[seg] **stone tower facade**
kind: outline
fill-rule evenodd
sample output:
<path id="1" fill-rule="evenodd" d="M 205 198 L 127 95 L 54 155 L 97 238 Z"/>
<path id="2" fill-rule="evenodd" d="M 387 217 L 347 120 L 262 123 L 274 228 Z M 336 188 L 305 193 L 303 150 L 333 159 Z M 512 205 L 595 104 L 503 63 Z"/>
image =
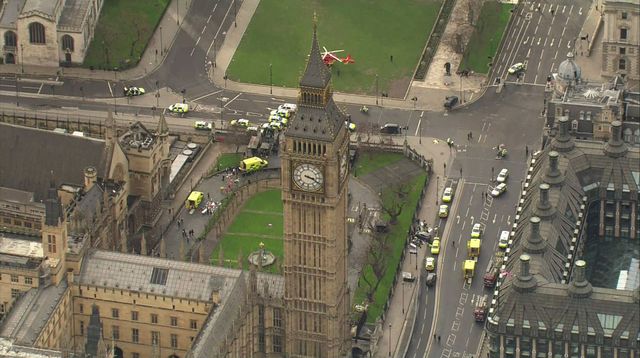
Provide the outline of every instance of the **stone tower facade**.
<path id="1" fill-rule="evenodd" d="M 330 83 L 330 72 L 322 61 L 314 25 L 312 47 L 306 69 L 301 79 L 298 101 L 298 110 L 287 129 L 281 146 L 282 164 L 282 195 L 284 206 L 284 267 L 285 289 L 284 297 L 285 313 L 285 351 L 288 357 L 337 357 L 346 355 L 350 341 L 348 324 L 349 294 L 347 284 L 347 239 L 346 228 L 348 173 L 348 151 L 349 135 L 345 123 L 347 117 L 333 101 Z"/>

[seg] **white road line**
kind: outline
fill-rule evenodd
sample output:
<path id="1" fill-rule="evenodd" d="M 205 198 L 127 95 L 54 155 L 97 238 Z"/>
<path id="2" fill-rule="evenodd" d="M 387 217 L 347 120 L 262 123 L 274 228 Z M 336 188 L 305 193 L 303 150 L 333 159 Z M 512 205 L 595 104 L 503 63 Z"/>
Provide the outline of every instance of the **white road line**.
<path id="1" fill-rule="evenodd" d="M 529 59 L 528 58 L 530 57 L 531 49 L 532 48 L 529 48 L 527 54 L 525 58 Z"/>
<path id="2" fill-rule="evenodd" d="M 563 37 L 565 33 L 566 29 L 566 27 L 564 27 L 562 32 L 561 37 Z"/>
<path id="3" fill-rule="evenodd" d="M 553 47 L 555 39 L 556 38 L 552 38 L 551 40 L 550 47 Z"/>
<path id="4" fill-rule="evenodd" d="M 542 49 L 540 56 L 540 60 L 542 60 L 544 52 L 544 49 Z M 540 66 L 540 63 L 539 64 Z"/>
<path id="5" fill-rule="evenodd" d="M 190 57 L 191 55 L 192 57 L 195 50 L 195 46 L 190 53 Z"/>
<path id="6" fill-rule="evenodd" d="M 199 36 L 195 44 L 196 47 L 201 39 L 201 36 Z"/>
<path id="7" fill-rule="evenodd" d="M 38 94 L 40 94 L 42 89 L 44 85 L 44 83 L 41 83 L 41 84 L 38 90 Z"/>
<path id="8" fill-rule="evenodd" d="M 208 19 L 207 20 L 207 25 L 209 23 L 212 17 L 212 15 L 209 15 Z M 217 4 L 216 5 L 217 7 Z"/>
<path id="9" fill-rule="evenodd" d="M 219 90 L 201 96 L 191 100 L 192 101 L 197 101 L 215 94 L 222 92 L 224 90 Z"/>
<path id="10" fill-rule="evenodd" d="M 537 79 L 538 75 L 536 73 L 536 76 L 534 78 L 534 85 L 537 81 Z M 523 80 L 524 82 L 524 79 Z"/>
<path id="11" fill-rule="evenodd" d="M 567 17 L 567 19 L 565 23 L 565 27 L 567 25 L 570 19 L 570 17 Z"/>
<path id="12" fill-rule="evenodd" d="M 523 45 L 524 43 L 526 45 L 529 39 L 529 36 L 527 36 L 527 38 L 523 41 Z"/>
<path id="13" fill-rule="evenodd" d="M 201 32 L 201 36 L 205 31 L 206 29 L 206 25 L 205 25 L 202 30 Z"/>
<path id="14" fill-rule="evenodd" d="M 553 69 L 555 64 L 555 62 L 553 62 L 550 67 L 549 72 L 549 73 L 553 73 Z"/>
<path id="15" fill-rule="evenodd" d="M 570 9 L 569 10 L 569 15 L 571 15 L 574 5 L 571 5 Z"/>
<path id="16" fill-rule="evenodd" d="M 537 45 L 539 46 L 541 42 L 542 39 L 541 36 L 538 40 Z"/>
<path id="17" fill-rule="evenodd" d="M 109 81 L 107 81 L 108 86 L 111 96 L 114 97 L 111 85 Z"/>
<path id="18" fill-rule="evenodd" d="M 562 13 L 564 13 L 566 9 L 566 5 L 564 5 L 562 11 Z"/>
<path id="19" fill-rule="evenodd" d="M 238 97 L 242 95 L 244 93 L 239 93 L 239 94 L 235 96 L 235 97 L 228 101 L 227 101 L 223 107 L 227 108 L 226 107 L 232 102 L 235 101 Z"/>
<path id="20" fill-rule="evenodd" d="M 421 122 L 422 118 L 420 118 L 417 126 L 416 129 L 414 136 L 418 136 L 418 132 L 420 128 L 421 124 Z"/>
<path id="21" fill-rule="evenodd" d="M 541 63 L 542 62 L 538 62 L 537 71 L 539 71 Z"/>
<path id="22" fill-rule="evenodd" d="M 559 39 L 558 46 L 558 48 L 560 48 L 562 41 L 562 39 Z"/>
<path id="23" fill-rule="evenodd" d="M 578 13 L 580 15 L 582 15 L 582 9 L 580 6 Z"/>
<path id="24" fill-rule="evenodd" d="M 539 25 L 537 25 L 534 31 L 534 34 L 537 34 L 538 26 Z"/>
<path id="25" fill-rule="evenodd" d="M 543 13 L 545 9 L 547 4 L 543 4 L 541 11 L 541 13 Z"/>
<path id="26" fill-rule="evenodd" d="M 548 36 L 549 36 L 552 28 L 550 25 L 547 35 Z M 546 39 L 545 42 L 546 44 Z"/>

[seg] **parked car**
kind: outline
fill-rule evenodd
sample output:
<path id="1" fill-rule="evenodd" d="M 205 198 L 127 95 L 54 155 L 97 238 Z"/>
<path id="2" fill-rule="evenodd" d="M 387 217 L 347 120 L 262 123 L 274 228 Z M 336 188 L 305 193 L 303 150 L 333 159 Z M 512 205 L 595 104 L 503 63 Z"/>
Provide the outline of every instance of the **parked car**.
<path id="1" fill-rule="evenodd" d="M 519 72 L 523 71 L 527 68 L 526 67 L 524 63 L 516 63 L 509 68 L 508 71 L 509 74 L 515 74 Z"/>
<path id="2" fill-rule="evenodd" d="M 212 128 L 212 123 L 205 121 L 196 121 L 194 124 L 194 128 L 197 130 L 211 130 Z"/>
<path id="3" fill-rule="evenodd" d="M 494 188 L 491 192 L 491 194 L 493 197 L 497 197 L 504 193 L 506 191 L 507 187 L 506 183 L 501 183 L 495 187 Z"/>
<path id="4" fill-rule="evenodd" d="M 380 128 L 380 133 L 383 134 L 401 134 L 401 128 L 398 124 L 392 123 L 387 123 Z"/>
<path id="5" fill-rule="evenodd" d="M 437 274 L 434 272 L 430 272 L 427 276 L 425 282 L 426 280 L 426 285 L 431 287 L 435 285 L 437 278 Z"/>
<path id="6" fill-rule="evenodd" d="M 449 212 L 449 208 L 448 205 L 444 204 L 442 205 L 440 205 L 438 215 L 440 218 L 444 218 L 448 217 Z"/>
<path id="7" fill-rule="evenodd" d="M 458 103 L 459 99 L 457 96 L 447 96 L 445 99 L 444 104 L 444 108 L 450 110 Z"/>
<path id="8" fill-rule="evenodd" d="M 499 173 L 496 180 L 498 183 L 502 183 L 506 182 L 509 175 L 508 169 L 504 168 L 503 167 Z"/>
<path id="9" fill-rule="evenodd" d="M 234 127 L 242 127 L 247 128 L 251 126 L 251 124 L 248 119 L 244 119 L 240 118 L 242 119 L 237 119 L 231 120 L 230 125 Z"/>
<path id="10" fill-rule="evenodd" d="M 176 103 L 174 104 L 169 106 L 168 109 L 170 112 L 183 114 L 189 112 L 189 105 L 184 103 Z"/>
<path id="11" fill-rule="evenodd" d="M 504 249 L 505 249 L 508 247 L 509 239 L 510 234 L 509 231 L 502 231 L 500 235 L 498 244 L 499 248 Z"/>
<path id="12" fill-rule="evenodd" d="M 425 270 L 428 271 L 435 271 L 436 266 L 436 262 L 434 257 L 427 257 L 425 260 Z"/>
<path id="13" fill-rule="evenodd" d="M 451 202 L 454 194 L 453 193 L 453 189 L 452 187 L 449 187 L 445 188 L 442 198 L 442 202 L 447 203 Z"/>
<path id="14" fill-rule="evenodd" d="M 472 228 L 471 234 L 471 238 L 480 238 L 482 234 L 482 228 L 480 223 L 475 223 Z"/>
<path id="15" fill-rule="evenodd" d="M 124 95 L 129 97 L 142 95 L 146 93 L 145 89 L 141 87 L 124 87 L 123 89 Z"/>
<path id="16" fill-rule="evenodd" d="M 438 255 L 440 251 L 440 240 L 434 240 L 432 244 L 431 245 L 431 254 L 436 255 Z"/>

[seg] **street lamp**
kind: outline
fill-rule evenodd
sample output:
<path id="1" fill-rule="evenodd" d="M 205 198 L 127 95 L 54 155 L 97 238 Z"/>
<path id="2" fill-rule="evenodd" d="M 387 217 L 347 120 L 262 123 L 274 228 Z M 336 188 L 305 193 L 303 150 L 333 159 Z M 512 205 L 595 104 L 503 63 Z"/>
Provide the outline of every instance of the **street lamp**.
<path id="1" fill-rule="evenodd" d="M 220 97 L 220 121 L 222 126 L 223 120 L 223 115 L 224 107 L 223 102 L 226 103 L 228 99 L 227 97 Z"/>
<path id="2" fill-rule="evenodd" d="M 272 89 L 273 85 L 272 78 L 272 64 L 269 64 L 269 76 L 270 80 L 269 78 L 270 86 L 270 94 L 272 94 Z"/>
<path id="3" fill-rule="evenodd" d="M 237 27 L 237 11 L 236 0 L 233 0 L 234 10 L 234 27 Z"/>
<path id="4" fill-rule="evenodd" d="M 156 88 L 156 107 L 159 107 L 159 96 L 160 98 L 159 89 L 159 81 L 156 80 L 155 82 Z"/>
<path id="5" fill-rule="evenodd" d="M 23 44 L 20 44 L 21 54 L 20 58 L 21 66 L 21 72 L 24 73 L 24 54 L 23 52 L 24 48 Z"/>
<path id="6" fill-rule="evenodd" d="M 376 74 L 375 77 L 375 85 L 376 101 L 376 105 L 378 105 L 378 74 Z"/>
<path id="7" fill-rule="evenodd" d="M 405 312 L 405 283 L 406 282 L 402 281 L 402 313 L 404 316 Z"/>
<path id="8" fill-rule="evenodd" d="M 439 183 L 439 176 L 437 176 L 436 179 L 436 207 L 438 204 L 438 198 L 439 186 L 438 181 Z"/>
<path id="9" fill-rule="evenodd" d="M 164 52 L 163 47 L 163 33 L 162 26 L 159 26 L 160 34 L 160 40 L 161 44 L 160 49 L 161 56 L 163 56 Z"/>
<path id="10" fill-rule="evenodd" d="M 180 25 L 179 16 L 179 0 L 176 0 L 176 5 L 177 16 L 176 18 L 178 27 Z"/>
<path id="11" fill-rule="evenodd" d="M 391 356 L 391 330 L 392 326 L 390 322 L 389 324 L 389 350 L 388 354 L 390 358 Z"/>
<path id="12" fill-rule="evenodd" d="M 16 98 L 16 106 L 18 107 L 20 106 L 19 101 L 19 86 L 18 88 L 19 83 L 19 79 L 18 74 L 15 74 L 15 78 Z"/>
<path id="13" fill-rule="evenodd" d="M 182 89 L 181 91 L 182 95 L 182 103 L 185 103 L 186 102 L 185 95 L 186 93 L 186 89 Z"/>

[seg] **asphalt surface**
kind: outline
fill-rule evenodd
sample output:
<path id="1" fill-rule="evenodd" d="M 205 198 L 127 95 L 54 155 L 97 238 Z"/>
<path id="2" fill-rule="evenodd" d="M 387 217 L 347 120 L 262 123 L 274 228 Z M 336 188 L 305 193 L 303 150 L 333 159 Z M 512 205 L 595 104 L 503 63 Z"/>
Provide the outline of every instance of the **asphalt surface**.
<path id="1" fill-rule="evenodd" d="M 587 0 L 565 1 L 542 4 L 538 12 L 536 2 L 524 2 L 516 8 L 518 16 L 507 30 L 503 48 L 494 63 L 492 76 L 514 81 L 515 76 L 507 76 L 507 70 L 514 62 L 528 62 L 519 84 L 510 83 L 497 94 L 495 87 L 490 87 L 482 98 L 467 106 L 448 112 L 433 112 L 393 109 L 371 105 L 368 115 L 359 111 L 360 105 L 341 103 L 361 132 L 372 131 L 386 123 L 396 123 L 406 128 L 403 135 L 419 137 L 453 138 L 456 154 L 454 162 L 438 164 L 447 166 L 449 184 L 453 179 L 460 183 L 449 218 L 437 224 L 443 234 L 443 245 L 438 264 L 438 284 L 433 288 L 421 287 L 418 293 L 419 310 L 406 357 L 463 357 L 476 352 L 481 336 L 481 326 L 473 321 L 472 309 L 477 297 L 487 293 L 482 286 L 481 277 L 501 230 L 508 227 L 512 219 L 520 182 L 524 174 L 526 153 L 539 149 L 543 120 L 539 115 L 543 108 L 543 85 L 550 71 L 555 70 L 577 38 L 589 6 Z M 20 103 L 20 107 L 29 110 L 59 109 L 61 113 L 82 110 L 102 111 L 113 109 L 122 113 L 157 116 L 160 110 L 137 98 L 127 100 L 122 98 L 122 88 L 127 84 L 147 88 L 147 97 L 159 93 L 158 104 L 165 96 L 182 97 L 194 104 L 194 110 L 184 116 L 169 115 L 169 126 L 192 127 L 193 120 L 227 120 L 245 117 L 255 122 L 265 122 L 268 110 L 293 99 L 233 92 L 214 87 L 208 80 L 207 71 L 216 70 L 208 65 L 223 42 L 226 31 L 233 23 L 231 0 L 218 1 L 194 0 L 190 10 L 162 67 L 135 83 L 123 83 L 115 72 L 113 81 L 72 79 L 61 76 L 25 76 L 0 78 L 0 102 L 11 104 Z M 464 286 L 460 266 L 467 253 L 463 250 L 473 222 L 485 223 L 485 232 L 480 260 L 471 287 Z M 504 167 L 510 170 L 509 189 L 501 198 L 483 201 L 480 193 L 491 185 L 490 179 Z M 495 160 L 495 146 L 504 143 L 510 152 L 504 160 Z M 188 227 L 198 229 L 204 217 L 200 214 Z M 440 343 L 433 341 L 433 334 L 442 336 Z M 102 98 L 103 102 L 89 101 L 84 98 Z M 179 237 L 178 228 L 171 233 Z M 212 195 L 217 184 L 210 187 Z M 474 137 L 466 139 L 470 131 Z"/>
<path id="2" fill-rule="evenodd" d="M 517 79 L 516 75 L 507 74 L 509 67 L 516 63 L 524 63 L 527 67 L 521 74 L 519 81 L 529 84 L 544 85 L 548 75 L 556 71 L 560 63 L 566 59 L 566 54 L 576 47 L 574 42 L 583 41 L 579 33 L 586 18 L 591 2 L 584 0 L 563 0 L 547 2 L 521 2 L 514 11 L 515 17 L 507 31 L 504 43 L 500 53 L 494 60 L 494 77 L 500 77 L 504 80 L 513 81 Z"/>

